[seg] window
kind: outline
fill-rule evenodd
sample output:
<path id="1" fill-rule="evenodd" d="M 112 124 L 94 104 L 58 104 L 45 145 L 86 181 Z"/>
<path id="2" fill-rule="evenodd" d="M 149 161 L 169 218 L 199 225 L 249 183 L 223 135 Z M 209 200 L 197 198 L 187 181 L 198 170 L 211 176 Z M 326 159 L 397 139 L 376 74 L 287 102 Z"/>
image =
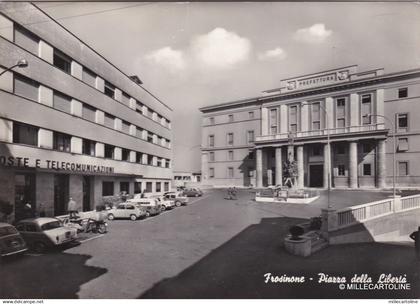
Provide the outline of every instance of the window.
<path id="1" fill-rule="evenodd" d="M 37 226 L 35 224 L 27 223 L 25 225 L 25 230 L 28 232 L 37 232 Z"/>
<path id="2" fill-rule="evenodd" d="M 53 149 L 55 150 L 67 152 L 70 152 L 71 148 L 71 136 L 69 135 L 56 132 L 54 132 L 53 135 Z"/>
<path id="3" fill-rule="evenodd" d="M 136 163 L 140 163 L 141 165 L 142 161 L 143 153 L 140 152 L 136 152 Z"/>
<path id="4" fill-rule="evenodd" d="M 23 97 L 36 101 L 38 101 L 39 95 L 39 84 L 36 82 L 28 78 L 19 75 L 15 73 L 14 76 L 14 93 Z"/>
<path id="5" fill-rule="evenodd" d="M 39 128 L 37 127 L 32 126 L 15 122 L 13 124 L 13 143 L 19 143 L 28 145 L 37 146 L 38 144 L 38 134 Z"/>
<path id="6" fill-rule="evenodd" d="M 228 174 L 227 178 L 233 178 L 234 176 L 234 174 L 233 167 L 228 167 L 228 171 L 227 176 Z"/>
<path id="7" fill-rule="evenodd" d="M 253 143 L 255 141 L 254 130 L 250 130 L 248 131 L 247 132 L 247 137 L 248 143 Z"/>
<path id="8" fill-rule="evenodd" d="M 233 133 L 228 133 L 227 136 L 227 144 L 229 145 L 233 145 L 234 142 Z"/>
<path id="9" fill-rule="evenodd" d="M 115 96 L 115 88 L 116 90 L 115 86 L 110 83 L 106 81 L 105 80 L 104 93 L 104 94 L 112 98 L 116 97 Z"/>
<path id="10" fill-rule="evenodd" d="M 312 151 L 312 156 L 320 156 L 321 154 L 321 147 L 317 145 L 315 146 L 313 146 Z"/>
<path id="11" fill-rule="evenodd" d="M 156 182 L 156 192 L 161 192 L 161 182 Z"/>
<path id="12" fill-rule="evenodd" d="M 249 119 L 254 119 L 255 115 L 254 117 L 254 111 L 250 111 L 249 113 L 248 111 Z"/>
<path id="13" fill-rule="evenodd" d="M 338 166 L 338 176 L 346 176 L 345 167 L 346 166 L 341 164 L 339 165 Z"/>
<path id="14" fill-rule="evenodd" d="M 129 182 L 120 182 L 120 192 L 124 192 L 129 193 Z"/>
<path id="15" fill-rule="evenodd" d="M 107 113 L 105 113 L 104 118 L 104 125 L 110 128 L 114 129 L 115 123 L 115 118 L 114 116 Z"/>
<path id="16" fill-rule="evenodd" d="M 88 69 L 84 67 L 83 66 L 82 77 L 82 81 L 89 85 L 93 87 L 96 87 L 96 74 L 91 71 Z"/>
<path id="17" fill-rule="evenodd" d="M 408 168 L 408 162 L 406 161 L 399 161 L 398 164 L 398 175 L 401 176 L 405 176 L 409 175 Z"/>
<path id="18" fill-rule="evenodd" d="M 215 139 L 214 135 L 209 135 L 208 139 L 208 143 L 209 147 L 214 147 L 214 137 Z"/>
<path id="19" fill-rule="evenodd" d="M 136 137 L 141 138 L 142 138 L 143 130 L 142 128 L 136 127 Z"/>
<path id="20" fill-rule="evenodd" d="M 166 159 L 165 163 L 165 167 L 168 168 L 170 168 L 170 159 Z"/>
<path id="21" fill-rule="evenodd" d="M 128 134 L 129 134 L 130 130 L 130 123 L 126 122 L 127 121 L 122 121 L 122 131 Z"/>
<path id="22" fill-rule="evenodd" d="M 404 114 L 397 114 L 397 130 L 395 131 L 399 132 L 404 131 L 408 131 L 408 114 L 406 113 L 402 113 Z"/>
<path id="23" fill-rule="evenodd" d="M 253 177 L 254 175 L 254 168 L 253 167 L 249 167 L 248 170 L 248 177 Z"/>
<path id="24" fill-rule="evenodd" d="M 147 164 L 149 165 L 153 165 L 153 155 L 147 155 Z"/>
<path id="25" fill-rule="evenodd" d="M 336 120 L 337 118 L 336 127 L 339 128 L 344 128 L 346 125 L 346 98 L 337 98 L 336 101 Z"/>
<path id="26" fill-rule="evenodd" d="M 114 146 L 105 144 L 104 152 L 104 156 L 105 158 L 114 159 L 114 151 L 115 147 Z"/>
<path id="27" fill-rule="evenodd" d="M 371 176 L 371 164 L 363 164 L 363 175 L 366 176 Z"/>
<path id="28" fill-rule="evenodd" d="M 229 114 L 231 115 L 228 115 L 228 122 L 233 122 L 234 120 L 234 118 L 233 114 Z"/>
<path id="29" fill-rule="evenodd" d="M 122 93 L 122 103 L 128 106 L 130 106 L 130 97 L 127 93 L 123 92 Z"/>
<path id="30" fill-rule="evenodd" d="M 82 153 L 86 155 L 95 156 L 95 151 L 96 143 L 93 141 L 85 139 L 83 139 L 82 144 Z"/>
<path id="31" fill-rule="evenodd" d="M 68 113 L 71 113 L 71 97 L 68 96 L 64 94 L 54 91 L 53 98 L 53 107 L 58 110 Z"/>
<path id="32" fill-rule="evenodd" d="M 167 192 L 169 191 L 169 182 L 164 182 L 164 191 Z"/>
<path id="33" fill-rule="evenodd" d="M 130 159 L 130 151 L 128 149 L 124 149 L 123 147 L 122 152 L 122 160 L 125 161 L 129 161 Z"/>
<path id="34" fill-rule="evenodd" d="M 298 123 L 297 110 L 297 106 L 289 106 L 289 132 L 290 132 L 294 133 L 298 131 L 297 125 Z"/>
<path id="35" fill-rule="evenodd" d="M 153 143 L 153 135 L 150 131 L 149 133 L 148 131 L 147 140 L 149 143 Z"/>
<path id="36" fill-rule="evenodd" d="M 134 194 L 140 193 L 142 192 L 141 189 L 141 182 L 134 182 Z"/>
<path id="37" fill-rule="evenodd" d="M 104 181 L 102 184 L 102 196 L 110 196 L 114 195 L 114 184 L 115 183 L 111 182 Z"/>
<path id="38" fill-rule="evenodd" d="M 320 103 L 318 102 L 314 103 L 312 103 L 311 108 L 311 116 L 312 126 L 312 130 L 320 130 L 321 126 L 320 121 Z"/>
<path id="39" fill-rule="evenodd" d="M 398 98 L 404 98 L 408 97 L 408 88 L 399 88 L 398 91 Z"/>
<path id="40" fill-rule="evenodd" d="M 270 134 L 275 134 L 278 132 L 277 125 L 278 127 L 277 116 L 277 109 L 270 109 Z"/>
<path id="41" fill-rule="evenodd" d="M 39 43 L 39 39 L 34 35 L 30 32 L 24 28 L 16 24 L 15 25 L 14 42 L 26 50 L 36 55 L 38 55 Z"/>
<path id="42" fill-rule="evenodd" d="M 214 168 L 209 168 L 209 178 L 214 178 L 215 177 L 215 173 Z"/>
<path id="43" fill-rule="evenodd" d="M 372 123 L 371 119 L 372 109 L 372 94 L 363 94 L 361 98 L 361 106 L 362 124 L 364 125 L 368 125 Z"/>
<path id="44" fill-rule="evenodd" d="M 96 122 L 96 109 L 93 107 L 87 104 L 83 104 L 82 111 L 82 116 L 83 118 L 92 122 Z"/>
<path id="45" fill-rule="evenodd" d="M 250 151 L 248 155 L 248 159 L 251 160 L 255 159 L 254 158 L 254 152 L 252 151 Z"/>
<path id="46" fill-rule="evenodd" d="M 53 65 L 65 72 L 69 74 L 71 73 L 71 65 L 72 59 L 60 51 L 56 49 L 54 49 L 53 61 Z"/>
<path id="47" fill-rule="evenodd" d="M 408 138 L 398 138 L 398 151 L 408 151 L 409 147 Z"/>
<path id="48" fill-rule="evenodd" d="M 160 167 L 162 166 L 162 158 L 158 157 L 157 158 L 157 166 Z"/>
<path id="49" fill-rule="evenodd" d="M 234 159 L 234 151 L 230 150 L 229 152 L 228 150 L 228 160 L 233 161 Z"/>
<path id="50" fill-rule="evenodd" d="M 215 152 L 209 152 L 209 161 L 215 161 Z"/>
<path id="51" fill-rule="evenodd" d="M 215 123 L 215 118 L 213 117 L 209 117 L 209 123 L 210 125 L 214 125 Z"/>
<path id="52" fill-rule="evenodd" d="M 146 187 L 145 192 L 149 193 L 152 192 L 152 182 L 146 182 Z"/>

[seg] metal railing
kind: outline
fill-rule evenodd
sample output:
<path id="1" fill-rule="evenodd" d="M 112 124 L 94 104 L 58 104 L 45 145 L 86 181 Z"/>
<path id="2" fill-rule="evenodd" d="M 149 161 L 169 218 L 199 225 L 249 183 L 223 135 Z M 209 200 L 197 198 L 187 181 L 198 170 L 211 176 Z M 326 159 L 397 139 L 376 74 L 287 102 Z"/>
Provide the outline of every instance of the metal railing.
<path id="1" fill-rule="evenodd" d="M 409 196 L 401 198 L 401 209 L 404 210 L 411 209 L 420 208 L 420 195 L 412 195 L 414 196 Z"/>
<path id="2" fill-rule="evenodd" d="M 353 126 L 336 128 L 328 129 L 314 130 L 304 131 L 292 133 L 293 138 L 298 138 L 316 136 L 327 136 L 329 131 L 329 135 L 353 133 L 375 131 L 379 130 L 383 130 L 386 128 L 382 122 L 377 124 L 366 125 L 358 126 Z M 256 137 L 256 141 L 277 140 L 287 139 L 290 137 L 290 133 L 279 133 L 275 134 L 263 135 Z"/>

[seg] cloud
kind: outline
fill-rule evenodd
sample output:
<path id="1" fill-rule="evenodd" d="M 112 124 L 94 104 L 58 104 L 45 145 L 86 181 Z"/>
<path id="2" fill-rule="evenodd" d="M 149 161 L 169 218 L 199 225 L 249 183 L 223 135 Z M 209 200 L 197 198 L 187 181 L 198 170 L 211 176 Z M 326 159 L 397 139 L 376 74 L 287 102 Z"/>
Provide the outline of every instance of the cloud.
<path id="1" fill-rule="evenodd" d="M 285 59 L 287 55 L 285 51 L 282 48 L 278 47 L 277 48 L 270 50 L 264 51 L 266 52 L 260 53 L 258 55 L 258 59 L 261 60 L 281 60 Z"/>
<path id="2" fill-rule="evenodd" d="M 192 55 L 198 62 L 200 64 L 206 67 L 221 69 L 230 68 L 237 64 L 248 60 L 251 50 L 251 42 L 246 38 L 241 37 L 237 34 L 233 32 L 230 32 L 222 28 L 216 28 L 209 33 L 197 37 L 192 41 L 191 46 Z"/>
<path id="3" fill-rule="evenodd" d="M 310 43 L 318 43 L 322 42 L 326 39 L 332 34 L 332 30 L 327 30 L 325 26 L 325 24 L 319 23 L 317 23 L 308 28 L 304 28 L 297 30 L 294 36 L 295 39 L 299 41 Z"/>
<path id="4" fill-rule="evenodd" d="M 185 61 L 183 51 L 175 50 L 170 47 L 164 47 L 154 51 L 146 55 L 146 59 L 152 62 L 163 66 L 172 71 L 182 70 L 187 66 Z"/>

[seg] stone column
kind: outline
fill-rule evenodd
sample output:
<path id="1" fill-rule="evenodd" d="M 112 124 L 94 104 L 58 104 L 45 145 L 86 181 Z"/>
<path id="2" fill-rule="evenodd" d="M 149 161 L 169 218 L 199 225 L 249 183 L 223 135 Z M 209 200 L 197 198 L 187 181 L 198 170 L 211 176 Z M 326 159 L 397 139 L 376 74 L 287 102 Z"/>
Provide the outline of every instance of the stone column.
<path id="1" fill-rule="evenodd" d="M 283 176 L 282 167 L 282 148 L 280 147 L 276 147 L 278 148 L 275 148 L 275 170 L 275 179 L 276 177 L 275 184 L 278 185 L 282 185 Z"/>
<path id="2" fill-rule="evenodd" d="M 358 161 L 357 142 L 355 141 L 349 143 L 349 187 L 352 188 L 357 188 L 358 186 Z"/>
<path id="3" fill-rule="evenodd" d="M 385 188 L 386 186 L 386 149 L 385 140 L 379 140 L 377 144 L 378 150 L 377 178 L 377 187 L 380 188 Z"/>
<path id="4" fill-rule="evenodd" d="M 256 149 L 256 187 L 259 188 L 263 187 L 263 153 L 262 149 Z"/>
<path id="5" fill-rule="evenodd" d="M 297 184 L 297 188 L 302 189 L 304 186 L 304 165 L 303 150 L 303 146 L 301 145 L 302 146 L 297 146 L 297 167 L 298 173 Z"/>
<path id="6" fill-rule="evenodd" d="M 328 173 L 331 172 L 330 164 L 329 163 L 330 159 L 329 157 L 330 153 L 328 144 L 325 144 L 324 147 L 323 160 L 324 158 L 323 169 L 323 186 L 324 188 L 328 188 L 328 181 L 329 183 L 328 177 Z"/>

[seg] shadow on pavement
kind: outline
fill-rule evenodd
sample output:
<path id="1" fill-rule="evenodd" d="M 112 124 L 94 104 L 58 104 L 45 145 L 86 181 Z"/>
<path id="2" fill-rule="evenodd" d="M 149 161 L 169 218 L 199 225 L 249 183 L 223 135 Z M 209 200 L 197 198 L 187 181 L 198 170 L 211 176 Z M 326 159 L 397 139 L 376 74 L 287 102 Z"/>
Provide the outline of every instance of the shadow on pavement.
<path id="1" fill-rule="evenodd" d="M 12 257 L 9 258 L 1 264 L 0 275 L 1 280 L 0 291 L 0 298 L 6 299 L 21 298 L 46 299 L 65 299 L 78 298 L 77 293 L 81 285 L 94 279 L 106 273 L 107 269 L 89 266 L 86 266 L 86 262 L 92 256 L 63 253 L 59 250 L 55 250 L 41 255 L 27 255 Z"/>
<path id="2" fill-rule="evenodd" d="M 186 269 L 175 277 L 162 280 L 138 298 L 197 298 L 201 299 L 210 298 L 292 298 L 418 298 L 420 294 L 420 263 L 415 260 L 413 248 L 388 244 L 372 243 L 340 245 L 331 246 L 306 258 L 291 255 L 284 250 L 283 239 L 286 235 L 290 226 L 305 221 L 303 218 L 263 218 L 260 223 L 248 227 L 229 241 L 214 250 L 195 264 Z M 348 283 L 355 274 L 368 274 L 375 283 L 381 274 L 406 275 L 407 280 L 411 285 L 411 290 L 381 290 L 377 291 L 355 290 L 340 290 L 338 284 L 318 284 L 318 279 L 321 272 L 331 276 L 346 277 Z M 305 283 L 265 283 L 264 273 L 280 276 L 284 275 L 305 277 Z"/>

